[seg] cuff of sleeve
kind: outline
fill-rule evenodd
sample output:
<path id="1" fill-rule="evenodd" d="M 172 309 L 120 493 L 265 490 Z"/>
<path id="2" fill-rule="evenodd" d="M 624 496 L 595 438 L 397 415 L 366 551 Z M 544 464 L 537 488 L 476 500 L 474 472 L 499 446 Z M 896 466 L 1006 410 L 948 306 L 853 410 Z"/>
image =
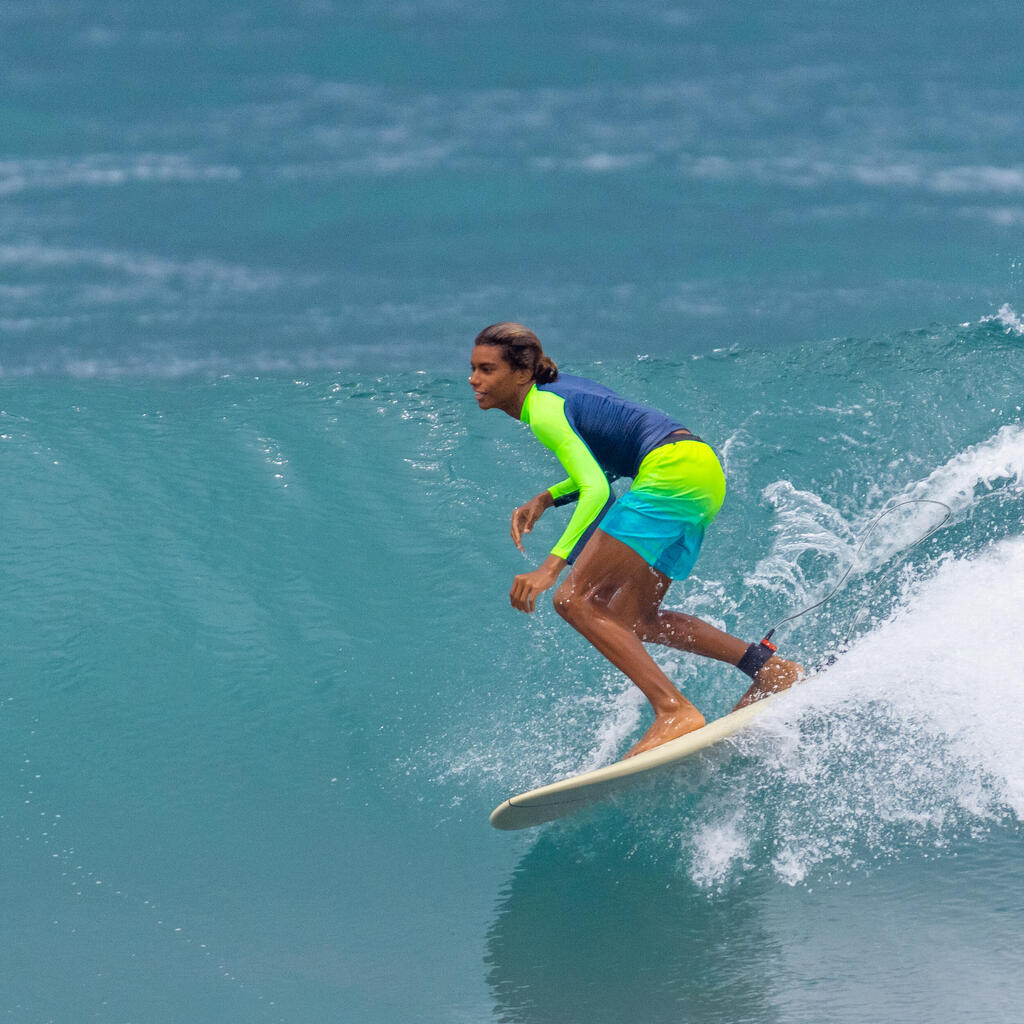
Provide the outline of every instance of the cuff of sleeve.
<path id="1" fill-rule="evenodd" d="M 555 507 L 559 507 L 576 501 L 579 496 L 579 489 L 573 480 L 569 478 L 549 488 L 549 493 L 551 496 Z"/>

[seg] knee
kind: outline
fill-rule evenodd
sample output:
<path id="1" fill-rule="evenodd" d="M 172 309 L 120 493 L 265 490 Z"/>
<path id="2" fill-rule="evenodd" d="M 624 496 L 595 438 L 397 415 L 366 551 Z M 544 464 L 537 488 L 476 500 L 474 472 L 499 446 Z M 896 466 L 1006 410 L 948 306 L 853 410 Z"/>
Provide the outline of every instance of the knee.
<path id="1" fill-rule="evenodd" d="M 553 597 L 552 602 L 556 611 L 563 619 L 571 624 L 576 625 L 586 619 L 590 604 L 587 598 L 573 587 L 563 584 L 556 592 Z"/>
<path id="2" fill-rule="evenodd" d="M 553 596 L 552 603 L 557 613 L 576 630 L 587 636 L 595 629 L 608 622 L 612 621 L 636 631 L 637 627 L 635 623 L 623 620 L 602 591 L 576 588 L 567 583 L 561 586 Z"/>

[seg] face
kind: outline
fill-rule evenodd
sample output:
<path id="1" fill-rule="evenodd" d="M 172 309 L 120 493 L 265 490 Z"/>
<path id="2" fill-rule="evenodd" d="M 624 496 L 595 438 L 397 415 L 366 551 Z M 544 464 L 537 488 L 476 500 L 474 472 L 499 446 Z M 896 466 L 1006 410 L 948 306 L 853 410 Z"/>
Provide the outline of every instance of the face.
<path id="1" fill-rule="evenodd" d="M 530 370 L 516 370 L 503 358 L 501 347 L 492 345 L 476 345 L 473 350 L 471 361 L 472 372 L 469 380 L 479 407 L 483 409 L 499 408 L 513 416 L 518 417 L 526 394 L 532 381 Z"/>

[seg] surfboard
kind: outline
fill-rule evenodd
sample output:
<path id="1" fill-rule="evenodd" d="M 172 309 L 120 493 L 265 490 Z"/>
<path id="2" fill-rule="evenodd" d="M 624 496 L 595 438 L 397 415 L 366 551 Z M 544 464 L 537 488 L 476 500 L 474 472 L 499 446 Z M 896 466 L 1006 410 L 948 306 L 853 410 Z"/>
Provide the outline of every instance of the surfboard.
<path id="1" fill-rule="evenodd" d="M 509 798 L 494 809 L 490 816 L 490 825 L 501 830 L 519 830 L 569 816 L 613 794 L 650 778 L 654 773 L 677 765 L 683 760 L 722 741 L 740 731 L 775 702 L 784 698 L 789 691 L 785 691 L 741 708 L 707 724 L 702 728 L 628 759 L 552 783 Z"/>

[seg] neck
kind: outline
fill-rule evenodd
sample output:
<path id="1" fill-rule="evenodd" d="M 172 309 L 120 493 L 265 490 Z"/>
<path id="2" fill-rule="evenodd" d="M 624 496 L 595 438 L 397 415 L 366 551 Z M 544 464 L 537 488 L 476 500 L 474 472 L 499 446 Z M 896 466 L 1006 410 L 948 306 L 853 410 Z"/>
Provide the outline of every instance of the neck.
<path id="1" fill-rule="evenodd" d="M 513 418 L 519 420 L 522 418 L 522 411 L 528 395 L 534 386 L 534 382 L 531 380 L 524 385 L 519 391 L 514 401 L 509 404 L 509 406 L 502 408 L 506 413 Z"/>

